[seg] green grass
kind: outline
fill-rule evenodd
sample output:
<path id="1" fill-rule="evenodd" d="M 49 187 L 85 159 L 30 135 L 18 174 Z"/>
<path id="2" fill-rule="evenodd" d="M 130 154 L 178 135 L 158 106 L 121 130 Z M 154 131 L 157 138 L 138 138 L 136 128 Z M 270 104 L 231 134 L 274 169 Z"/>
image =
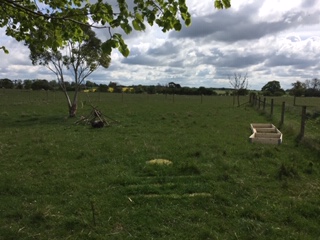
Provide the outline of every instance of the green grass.
<path id="1" fill-rule="evenodd" d="M 105 128 L 95 130 L 86 125 L 74 125 L 76 119 L 67 119 L 67 106 L 60 92 L 55 93 L 35 92 L 31 93 L 5 90 L 0 95 L 0 235 L 2 239 L 317 239 L 320 233 L 318 217 L 320 213 L 319 202 L 320 177 L 319 152 L 295 142 L 296 132 L 284 127 L 284 143 L 278 146 L 270 145 L 250 144 L 247 137 L 251 134 L 249 124 L 253 122 L 268 122 L 267 116 L 248 106 L 233 107 L 232 97 L 203 97 L 191 96 L 150 95 L 110 94 L 100 94 L 81 95 L 78 117 L 90 114 L 89 100 L 107 116 L 120 122 Z M 166 166 L 150 165 L 145 162 L 157 158 L 170 159 L 174 164 Z M 242 98 L 243 104 L 248 98 Z"/>

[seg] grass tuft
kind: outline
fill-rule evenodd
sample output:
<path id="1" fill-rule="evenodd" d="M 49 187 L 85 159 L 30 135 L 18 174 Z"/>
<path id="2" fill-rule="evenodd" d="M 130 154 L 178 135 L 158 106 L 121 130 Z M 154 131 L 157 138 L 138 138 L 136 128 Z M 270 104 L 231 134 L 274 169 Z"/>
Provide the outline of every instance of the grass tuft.
<path id="1" fill-rule="evenodd" d="M 282 180 L 286 178 L 298 178 L 299 176 L 298 172 L 294 166 L 289 166 L 289 167 L 284 164 L 281 164 L 281 165 L 278 171 L 277 178 L 280 180 Z"/>
<path id="2" fill-rule="evenodd" d="M 178 170 L 181 175 L 200 175 L 201 173 L 201 172 L 199 168 L 196 164 L 191 162 L 187 162 L 187 163 L 182 164 L 184 165 L 179 166 Z"/>

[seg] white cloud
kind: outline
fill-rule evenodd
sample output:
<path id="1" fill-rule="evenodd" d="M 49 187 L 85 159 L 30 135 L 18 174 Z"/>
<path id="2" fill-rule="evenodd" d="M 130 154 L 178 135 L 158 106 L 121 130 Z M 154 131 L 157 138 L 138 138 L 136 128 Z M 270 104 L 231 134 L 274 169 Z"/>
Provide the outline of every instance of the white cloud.
<path id="1" fill-rule="evenodd" d="M 279 18 L 285 13 L 294 9 L 295 9 L 301 5 L 301 0 L 290 0 L 290 3 L 289 1 L 279 0 L 267 0 L 269 1 L 264 1 L 260 9 L 259 10 L 259 17 L 264 18 L 269 18 L 270 20 L 270 17 L 275 18 Z"/>

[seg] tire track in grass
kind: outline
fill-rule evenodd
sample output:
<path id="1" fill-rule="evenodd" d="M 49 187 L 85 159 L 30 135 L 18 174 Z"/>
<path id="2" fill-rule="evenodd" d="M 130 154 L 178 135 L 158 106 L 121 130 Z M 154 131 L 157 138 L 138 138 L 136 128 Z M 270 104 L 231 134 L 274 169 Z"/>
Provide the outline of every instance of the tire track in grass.
<path id="1" fill-rule="evenodd" d="M 123 192 L 127 195 L 129 199 L 141 198 L 167 198 L 178 199 L 182 198 L 203 197 L 212 197 L 212 193 L 207 190 L 211 188 L 206 178 L 198 175 L 177 175 L 175 176 L 143 176 L 137 177 L 137 183 L 131 184 L 123 185 Z"/>

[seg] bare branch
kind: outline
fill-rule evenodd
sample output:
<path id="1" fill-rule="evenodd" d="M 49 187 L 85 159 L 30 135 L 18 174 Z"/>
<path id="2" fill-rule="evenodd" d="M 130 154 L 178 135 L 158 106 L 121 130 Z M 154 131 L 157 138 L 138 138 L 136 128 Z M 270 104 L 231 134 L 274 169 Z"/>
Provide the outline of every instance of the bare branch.
<path id="1" fill-rule="evenodd" d="M 233 80 L 230 75 L 228 77 L 230 85 L 233 87 L 234 91 L 233 96 L 237 96 L 238 102 L 238 107 L 240 104 L 239 95 L 244 93 L 243 92 L 243 90 L 246 90 L 248 86 L 248 75 L 246 72 L 245 75 L 243 75 L 240 73 L 234 73 Z M 242 93 L 240 93 L 241 91 Z M 234 101 L 235 103 L 235 100 Z"/>

